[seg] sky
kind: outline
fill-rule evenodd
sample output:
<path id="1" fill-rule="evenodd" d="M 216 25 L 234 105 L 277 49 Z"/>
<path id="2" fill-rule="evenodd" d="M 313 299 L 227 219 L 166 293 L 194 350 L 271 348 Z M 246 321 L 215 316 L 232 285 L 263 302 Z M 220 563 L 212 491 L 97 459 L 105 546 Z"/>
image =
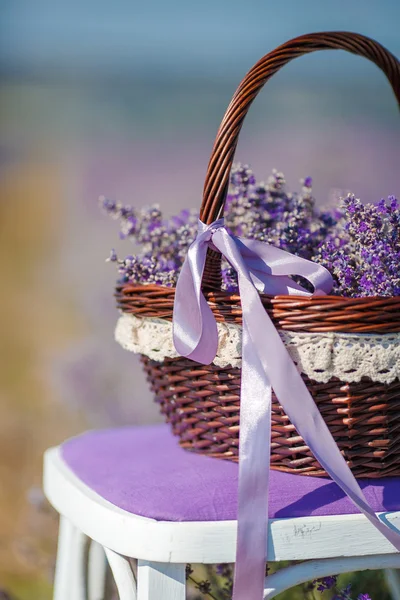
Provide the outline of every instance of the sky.
<path id="1" fill-rule="evenodd" d="M 148 74 L 149 78 L 164 75 L 183 75 L 195 72 L 197 76 L 222 77 L 241 71 L 277 45 L 297 35 L 320 30 L 353 30 L 376 38 L 400 56 L 400 0 L 336 0 L 332 2 L 317 0 L 283 0 L 272 2 L 267 0 L 203 0 L 199 3 L 186 0 L 67 0 L 2 0 L 0 8 L 0 67 L 3 72 L 14 73 L 57 71 L 76 74 L 96 73 L 105 75 L 116 71 Z M 319 56 L 314 58 L 314 69 L 317 74 L 324 71 L 327 62 Z M 340 58 L 336 71 L 354 72 L 350 62 Z M 298 73 L 307 68 L 306 61 L 299 61 Z M 360 66 L 360 76 L 367 67 Z"/>

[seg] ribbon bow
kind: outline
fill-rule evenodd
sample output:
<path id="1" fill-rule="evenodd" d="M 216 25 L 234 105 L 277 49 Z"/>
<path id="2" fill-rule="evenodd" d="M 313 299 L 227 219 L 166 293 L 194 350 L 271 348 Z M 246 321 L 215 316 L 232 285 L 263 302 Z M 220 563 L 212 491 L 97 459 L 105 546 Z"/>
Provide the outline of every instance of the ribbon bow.
<path id="1" fill-rule="evenodd" d="M 308 280 L 315 289 L 314 295 L 329 293 L 332 287 L 332 278 L 328 271 L 320 265 L 291 254 L 265 243 L 229 235 L 222 218 L 208 226 L 199 221 L 197 238 L 190 247 L 177 283 L 173 317 L 173 334 L 176 351 L 181 355 L 203 364 L 210 364 L 216 355 L 218 344 L 218 333 L 215 318 L 201 290 L 202 277 L 208 248 L 217 249 L 237 272 L 243 318 L 241 398 L 240 411 L 238 525 L 235 574 L 233 600 L 259 600 L 263 599 L 265 564 L 267 553 L 268 491 L 270 452 L 271 395 L 272 388 L 294 426 L 323 468 L 373 524 L 400 551 L 400 534 L 381 522 L 368 504 L 356 480 L 347 465 L 273 323 L 262 305 L 258 291 L 274 295 L 283 294 L 312 295 L 293 281 L 289 275 L 298 275 Z"/>

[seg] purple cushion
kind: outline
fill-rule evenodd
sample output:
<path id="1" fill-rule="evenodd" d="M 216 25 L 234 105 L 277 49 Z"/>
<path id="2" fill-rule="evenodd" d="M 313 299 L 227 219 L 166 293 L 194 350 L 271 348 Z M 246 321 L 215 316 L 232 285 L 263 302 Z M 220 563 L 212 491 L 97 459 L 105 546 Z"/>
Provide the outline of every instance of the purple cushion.
<path id="1" fill-rule="evenodd" d="M 198 455 L 182 450 L 166 425 L 146 427 L 133 427 L 89 432 L 65 442 L 62 447 L 62 455 L 64 460 L 79 479 L 105 499 L 120 508 L 132 513 L 157 520 L 178 521 L 208 521 L 237 519 L 237 487 L 238 465 L 230 462 Z M 320 515 L 350 514 L 358 512 L 336 484 L 329 479 L 301 476 L 270 471 L 269 518 L 281 518 Z M 361 487 L 375 512 L 400 510 L 400 478 L 385 478 L 378 480 L 360 480 Z"/>

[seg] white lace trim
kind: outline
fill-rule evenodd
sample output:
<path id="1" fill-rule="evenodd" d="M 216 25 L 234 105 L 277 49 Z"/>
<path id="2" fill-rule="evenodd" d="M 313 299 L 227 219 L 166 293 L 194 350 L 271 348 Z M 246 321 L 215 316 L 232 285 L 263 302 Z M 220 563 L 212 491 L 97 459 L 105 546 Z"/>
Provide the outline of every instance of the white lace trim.
<path id="1" fill-rule="evenodd" d="M 327 382 L 333 377 L 337 377 L 343 381 L 352 382 L 360 381 L 363 376 L 367 376 L 376 382 L 389 383 L 400 377 L 400 333 L 379 335 L 374 334 L 318 333 L 279 332 L 292 358 L 300 372 L 319 382 Z M 115 339 L 124 349 L 143 354 L 156 361 L 177 357 L 172 338 L 172 323 L 166 320 L 155 318 L 140 318 L 124 313 L 118 320 L 115 332 Z M 241 345 L 242 329 L 240 325 L 218 323 L 219 343 L 217 355 L 213 363 L 223 368 L 229 365 L 241 367 Z"/>

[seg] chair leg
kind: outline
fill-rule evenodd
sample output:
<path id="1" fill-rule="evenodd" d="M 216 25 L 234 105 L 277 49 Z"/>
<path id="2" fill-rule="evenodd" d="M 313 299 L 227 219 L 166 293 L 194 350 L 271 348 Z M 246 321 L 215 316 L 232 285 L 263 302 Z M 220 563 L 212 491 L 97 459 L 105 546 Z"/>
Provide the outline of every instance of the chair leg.
<path id="1" fill-rule="evenodd" d="M 107 565 L 105 551 L 103 547 L 98 543 L 94 541 L 91 541 L 88 556 L 88 581 L 87 585 L 88 589 L 88 600 L 104 600 L 106 581 L 106 571 Z"/>
<path id="2" fill-rule="evenodd" d="M 185 564 L 179 564 L 161 563 L 138 560 L 138 595 L 137 600 L 185 600 L 186 590 L 186 585 Z"/>
<path id="3" fill-rule="evenodd" d="M 129 560 L 129 559 L 111 550 L 106 548 L 105 552 L 117 587 L 120 600 L 136 600 L 137 596 L 137 588 L 136 583 Z"/>
<path id="4" fill-rule="evenodd" d="M 54 600 L 69 600 L 73 597 L 76 600 L 85 600 L 86 595 L 85 584 L 85 554 L 86 536 L 81 532 L 65 517 L 61 516 L 60 521 L 58 546 L 54 590 Z"/>
<path id="5" fill-rule="evenodd" d="M 400 571 L 393 569 L 385 569 L 385 575 L 386 581 L 392 596 L 392 600 L 400 600 Z"/>

